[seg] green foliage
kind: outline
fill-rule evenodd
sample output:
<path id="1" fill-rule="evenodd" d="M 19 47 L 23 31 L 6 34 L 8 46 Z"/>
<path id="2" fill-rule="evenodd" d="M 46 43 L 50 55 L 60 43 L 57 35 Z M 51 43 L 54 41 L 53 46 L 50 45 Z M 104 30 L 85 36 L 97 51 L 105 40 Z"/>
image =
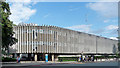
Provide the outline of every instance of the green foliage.
<path id="1" fill-rule="evenodd" d="M 58 57 L 58 61 L 62 61 L 60 60 L 65 61 L 77 61 L 78 59 L 78 57 Z"/>
<path id="2" fill-rule="evenodd" d="M 118 51 L 120 51 L 120 42 L 118 42 Z"/>
<path id="3" fill-rule="evenodd" d="M 95 56 L 94 58 L 96 59 L 97 58 L 98 59 L 102 59 L 106 57 L 104 56 Z"/>
<path id="4" fill-rule="evenodd" d="M 120 37 L 116 37 L 118 38 L 118 51 L 120 51 Z"/>
<path id="5" fill-rule="evenodd" d="M 116 56 L 118 55 L 114 56 L 106 56 L 108 57 L 102 56 L 95 56 L 95 60 L 97 57 L 97 59 L 101 59 L 110 58 L 118 58 L 116 57 L 120 58 L 120 56 Z"/>
<path id="6" fill-rule="evenodd" d="M 16 58 L 12 58 L 6 57 L 7 58 L 2 57 L 2 62 L 11 62 L 16 61 Z"/>
<path id="7" fill-rule="evenodd" d="M 5 2 L 1 2 L 0 0 L 0 11 L 1 9 L 0 13 L 1 17 L 0 15 L 1 18 L 0 21 L 1 21 L 0 25 L 2 26 L 2 51 L 4 48 L 6 52 L 6 49 L 8 52 L 9 48 L 8 50 L 9 46 L 11 46 L 17 42 L 17 39 L 13 37 L 14 34 L 13 30 L 13 26 L 14 26 L 13 22 L 9 20 L 9 15 L 11 15 L 10 8 L 9 9 L 9 4 Z"/>

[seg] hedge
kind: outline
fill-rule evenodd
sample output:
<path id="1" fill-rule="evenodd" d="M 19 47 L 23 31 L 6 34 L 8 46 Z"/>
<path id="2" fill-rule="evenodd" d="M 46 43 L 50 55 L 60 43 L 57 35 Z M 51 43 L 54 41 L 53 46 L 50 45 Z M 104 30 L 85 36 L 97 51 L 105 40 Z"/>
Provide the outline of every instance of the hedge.
<path id="1" fill-rule="evenodd" d="M 95 60 L 96 58 L 99 59 L 110 58 L 120 58 L 120 56 L 95 56 Z"/>
<path id="2" fill-rule="evenodd" d="M 58 57 L 58 61 L 78 61 L 78 57 Z M 116 57 L 117 56 L 94 56 L 94 59 L 97 59 L 95 58 L 99 59 L 112 58 L 120 58 L 120 56 Z"/>
<path id="3" fill-rule="evenodd" d="M 78 57 L 58 57 L 58 61 L 78 61 Z"/>
<path id="4" fill-rule="evenodd" d="M 12 62 L 16 61 L 16 58 L 12 58 L 6 57 L 2 57 L 2 62 Z"/>

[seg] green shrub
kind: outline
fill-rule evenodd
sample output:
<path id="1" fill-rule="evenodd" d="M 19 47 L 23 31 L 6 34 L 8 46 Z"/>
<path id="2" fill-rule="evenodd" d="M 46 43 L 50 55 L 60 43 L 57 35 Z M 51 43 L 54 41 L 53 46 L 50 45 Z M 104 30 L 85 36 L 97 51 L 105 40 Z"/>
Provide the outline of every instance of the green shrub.
<path id="1" fill-rule="evenodd" d="M 62 61 L 60 60 L 65 61 L 77 61 L 78 59 L 78 57 L 58 57 L 58 61 Z"/>
<path id="2" fill-rule="evenodd" d="M 16 61 L 16 58 L 12 58 L 6 57 L 2 57 L 2 62 L 11 62 Z"/>
<path id="3" fill-rule="evenodd" d="M 117 56 L 95 56 L 95 60 L 97 57 L 97 59 L 101 59 L 110 58 L 118 58 L 116 57 L 120 58 L 120 56 L 115 57 Z"/>
<path id="4" fill-rule="evenodd" d="M 95 60 L 97 58 L 98 59 L 102 59 L 106 57 L 104 56 L 95 56 Z"/>

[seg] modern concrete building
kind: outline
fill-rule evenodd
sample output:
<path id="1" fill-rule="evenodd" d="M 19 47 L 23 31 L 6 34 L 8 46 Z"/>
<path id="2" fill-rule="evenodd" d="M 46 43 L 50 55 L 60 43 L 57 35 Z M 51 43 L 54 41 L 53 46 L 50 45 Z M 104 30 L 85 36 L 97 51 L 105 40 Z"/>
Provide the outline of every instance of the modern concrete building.
<path id="1" fill-rule="evenodd" d="M 19 25 L 15 26 L 14 27 L 14 31 L 15 33 L 14 38 L 15 36 L 18 40 L 18 44 L 17 42 L 14 46 L 13 44 L 14 49 L 17 49 L 12 53 L 14 54 L 18 54 L 22 55 L 26 54 L 27 56 L 27 57 L 31 58 L 32 57 L 36 59 L 34 60 L 45 60 L 45 54 L 48 54 L 49 60 L 53 60 L 59 55 L 78 55 L 82 54 L 87 55 L 97 55 L 95 54 L 103 55 L 107 54 L 110 55 L 115 54 L 118 49 L 117 50 L 117 45 L 118 41 L 107 38 L 94 35 L 81 32 L 68 29 L 58 27 L 54 26 L 39 26 L 35 24 L 30 24 L 20 23 Z"/>

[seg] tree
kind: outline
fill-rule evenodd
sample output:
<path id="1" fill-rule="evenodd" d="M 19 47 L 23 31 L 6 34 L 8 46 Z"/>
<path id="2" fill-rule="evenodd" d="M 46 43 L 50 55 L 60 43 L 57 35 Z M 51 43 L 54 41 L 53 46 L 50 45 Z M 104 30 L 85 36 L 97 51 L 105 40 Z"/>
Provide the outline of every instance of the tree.
<path id="1" fill-rule="evenodd" d="M 120 37 L 116 37 L 118 38 L 118 50 L 120 53 Z"/>
<path id="2" fill-rule="evenodd" d="M 9 9 L 9 4 L 5 2 L 1 1 L 0 2 L 0 13 L 1 17 L 0 21 L 1 21 L 0 25 L 2 26 L 2 51 L 7 51 L 9 55 L 9 46 L 11 46 L 17 42 L 17 39 L 13 37 L 14 33 L 13 30 L 13 26 L 14 26 L 13 22 L 9 20 L 9 15 L 11 15 L 10 8 Z"/>
<path id="3" fill-rule="evenodd" d="M 118 42 L 118 50 L 120 53 L 120 42 Z"/>
<path id="4" fill-rule="evenodd" d="M 118 56 L 119 58 L 120 54 L 120 37 L 116 37 L 118 38 L 118 52 L 116 56 Z"/>

